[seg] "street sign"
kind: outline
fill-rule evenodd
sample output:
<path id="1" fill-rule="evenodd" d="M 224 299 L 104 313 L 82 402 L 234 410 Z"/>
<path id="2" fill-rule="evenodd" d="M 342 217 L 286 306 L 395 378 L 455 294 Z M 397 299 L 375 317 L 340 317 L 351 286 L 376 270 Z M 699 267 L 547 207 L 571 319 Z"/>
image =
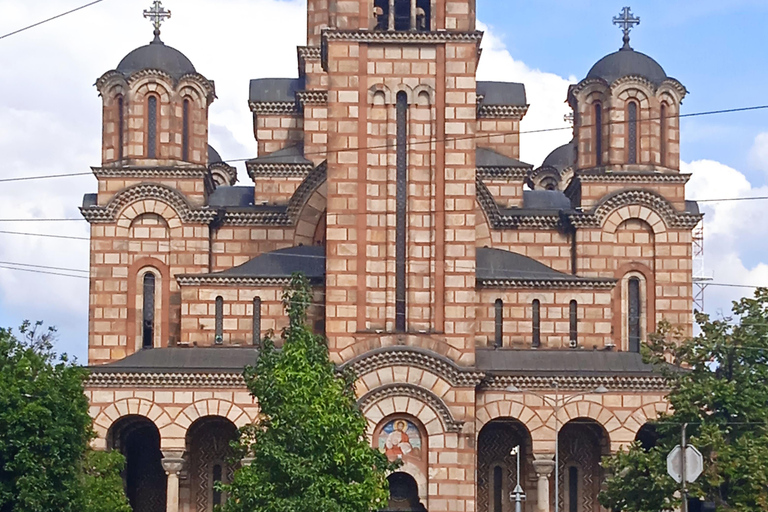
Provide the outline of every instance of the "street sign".
<path id="1" fill-rule="evenodd" d="M 692 483 L 700 476 L 703 471 L 703 456 L 693 445 L 687 445 L 685 453 L 686 481 Z M 680 445 L 676 445 L 667 457 L 667 470 L 669 475 L 678 483 L 682 483 L 683 478 L 682 471 L 682 450 Z"/>

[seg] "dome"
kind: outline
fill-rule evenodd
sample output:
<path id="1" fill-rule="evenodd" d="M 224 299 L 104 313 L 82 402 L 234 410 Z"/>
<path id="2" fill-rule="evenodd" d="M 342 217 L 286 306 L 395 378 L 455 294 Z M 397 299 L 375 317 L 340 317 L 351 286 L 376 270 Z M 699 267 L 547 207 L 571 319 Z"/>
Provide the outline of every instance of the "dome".
<path id="1" fill-rule="evenodd" d="M 559 147 L 552 151 L 545 159 L 541 167 L 552 167 L 560 171 L 561 171 L 576 164 L 576 145 L 574 141 L 569 142 L 569 143 Z"/>
<path id="2" fill-rule="evenodd" d="M 633 50 L 629 48 L 625 48 L 606 56 L 596 63 L 588 73 L 587 78 L 601 78 L 610 84 L 620 78 L 627 76 L 640 76 L 645 78 L 657 85 L 667 78 L 665 71 L 654 59 L 642 53 Z"/>
<path id="3" fill-rule="evenodd" d="M 216 149 L 215 149 L 210 145 L 208 145 L 208 163 L 209 165 L 217 163 L 223 163 L 223 161 L 220 155 Z"/>
<path id="4" fill-rule="evenodd" d="M 118 65 L 117 70 L 127 76 L 139 71 L 150 69 L 155 69 L 163 71 L 167 73 L 176 79 L 190 73 L 196 73 L 196 69 L 189 59 L 179 51 L 163 43 L 158 39 L 149 44 L 138 48 L 129 53 Z"/>

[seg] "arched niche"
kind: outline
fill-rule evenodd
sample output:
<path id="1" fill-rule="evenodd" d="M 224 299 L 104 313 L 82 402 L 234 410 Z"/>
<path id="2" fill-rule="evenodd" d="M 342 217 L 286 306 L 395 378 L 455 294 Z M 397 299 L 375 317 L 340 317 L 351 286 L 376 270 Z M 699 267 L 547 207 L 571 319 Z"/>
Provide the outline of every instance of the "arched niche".
<path id="1" fill-rule="evenodd" d="M 427 431 L 422 423 L 416 418 L 408 414 L 393 414 L 380 421 L 373 432 L 373 445 L 385 454 L 390 461 L 400 461 L 401 465 L 398 472 L 408 476 L 416 486 L 415 497 L 412 492 L 404 492 L 407 486 L 400 480 L 403 476 L 395 477 L 396 484 L 401 485 L 399 492 L 392 496 L 395 505 L 402 507 L 415 506 L 420 503 L 426 503 L 428 495 L 429 440 Z M 389 508 L 393 510 L 421 510 L 417 508 Z"/>
<path id="2" fill-rule="evenodd" d="M 530 470 L 533 460 L 531 435 L 525 425 L 515 418 L 497 418 L 485 424 L 479 434 L 477 445 L 477 495 L 476 512 L 514 512 L 514 505 L 509 498 L 510 493 L 514 490 L 518 482 L 517 465 L 517 456 L 512 453 L 516 445 L 520 453 L 520 469 L 519 482 L 525 492 L 530 496 L 535 495 L 535 488 L 530 485 Z"/>
<path id="3" fill-rule="evenodd" d="M 186 448 L 189 459 L 189 481 L 192 512 L 212 512 L 216 506 L 223 505 L 226 500 L 226 495 L 215 489 L 216 482 L 228 483 L 232 481 L 236 467 L 232 463 L 233 451 L 230 443 L 238 438 L 238 430 L 233 422 L 223 416 L 205 416 L 198 419 L 189 427 L 186 437 Z"/>
<path id="4" fill-rule="evenodd" d="M 562 426 L 559 432 L 558 442 L 559 446 L 559 495 L 555 498 L 559 500 L 560 510 L 580 512 L 602 512 L 598 498 L 604 476 L 601 464 L 602 457 L 610 454 L 610 441 L 608 433 L 602 425 L 593 419 L 580 417 L 573 419 Z"/>

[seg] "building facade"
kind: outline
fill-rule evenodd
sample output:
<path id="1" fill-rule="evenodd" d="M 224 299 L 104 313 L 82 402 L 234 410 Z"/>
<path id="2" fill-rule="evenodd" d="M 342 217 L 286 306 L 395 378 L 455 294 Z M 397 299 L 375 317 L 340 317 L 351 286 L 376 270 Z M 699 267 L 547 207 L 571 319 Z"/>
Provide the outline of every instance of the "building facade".
<path id="1" fill-rule="evenodd" d="M 600 458 L 645 435 L 644 424 L 666 408 L 664 380 L 641 361 L 640 346 L 662 319 L 692 333 L 692 229 L 702 220 L 696 204 L 685 200 L 686 175 L 680 173 L 679 111 L 687 90 L 651 58 L 630 48 L 626 24 L 624 48 L 601 59 L 567 94 L 574 114 L 573 142 L 554 150 L 539 169 L 520 161 L 520 123 L 529 108 L 523 84 L 476 81 L 482 35 L 475 27 L 475 0 L 307 0 L 307 45 L 298 48 L 298 77 L 252 80 L 249 101 L 259 153 L 247 164 L 248 186 L 236 186 L 237 174 L 208 144 L 208 106 L 216 99 L 214 82 L 197 72 L 189 59 L 160 40 L 161 5 L 154 2 L 155 40 L 131 53 L 96 82 L 103 104 L 103 163 L 93 169 L 99 192 L 86 195 L 81 212 L 91 225 L 88 395 L 100 449 L 119 449 L 127 456 L 126 488 L 135 512 L 204 512 L 226 499 L 212 485 L 232 477 L 228 444 L 240 427 L 256 420 L 259 411 L 241 376 L 243 367 L 254 362 L 261 337 L 286 325 L 280 294 L 292 272 L 303 271 L 313 283 L 315 299 L 310 316 L 315 330 L 327 337 L 333 362 L 356 371 L 360 406 L 369 422 L 371 443 L 405 464 L 392 476 L 389 509 L 438 512 L 512 512 L 510 496 L 518 481 L 527 496 L 525 511 L 599 512 Z M 520 475 L 513 450 L 519 446 Z"/>

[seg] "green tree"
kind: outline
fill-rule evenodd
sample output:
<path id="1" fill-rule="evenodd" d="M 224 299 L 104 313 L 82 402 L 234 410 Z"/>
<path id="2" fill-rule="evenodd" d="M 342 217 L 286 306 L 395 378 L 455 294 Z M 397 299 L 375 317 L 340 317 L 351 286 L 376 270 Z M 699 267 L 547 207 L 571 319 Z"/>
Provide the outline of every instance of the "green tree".
<path id="1" fill-rule="evenodd" d="M 666 324 L 661 325 L 658 333 L 650 337 L 645 356 L 662 370 L 671 383 L 668 398 L 674 413 L 662 417 L 654 423 L 659 439 L 656 447 L 647 452 L 637 443 L 603 462 L 610 476 L 600 499 L 604 506 L 617 510 L 640 512 L 655 512 L 673 510 L 681 501 L 674 493 L 680 487 L 666 474 L 666 455 L 680 440 L 682 425 L 688 422 L 689 442 L 701 451 L 704 457 L 704 472 L 697 482 L 689 485 L 689 494 L 715 503 L 719 512 L 763 512 L 768 508 L 768 361 L 768 289 L 758 289 L 753 298 L 746 298 L 734 303 L 733 312 L 737 319 L 712 320 L 708 315 L 697 314 L 696 318 L 702 334 L 686 341 Z"/>
<path id="2" fill-rule="evenodd" d="M 356 402 L 353 385 L 355 378 L 350 372 L 340 376 L 330 361 L 326 339 L 313 333 L 307 324 L 307 310 L 313 298 L 307 279 L 297 274 L 292 277 L 291 283 L 284 293 L 283 300 L 289 319 L 289 326 L 283 331 L 284 346 L 278 351 L 270 334 L 263 342 L 263 348 L 255 366 L 246 370 L 245 375 L 250 391 L 258 400 L 261 410 L 259 424 L 243 428 L 238 457 L 252 457 L 253 462 L 236 471 L 232 484 L 221 487 L 229 497 L 222 509 L 226 512 L 365 512 L 384 507 L 388 496 L 386 474 L 391 467 L 384 455 L 369 445 L 366 436 L 366 421 Z"/>
<path id="3" fill-rule="evenodd" d="M 123 507 L 118 496 L 124 496 L 120 477 L 121 459 L 120 454 L 98 455 L 88 451 L 93 434 L 84 387 L 87 371 L 65 356 L 57 357 L 53 351 L 54 329 L 42 330 L 40 323 L 33 325 L 26 321 L 20 329 L 19 338 L 9 330 L 0 328 L 0 512 L 129 512 L 129 508 Z M 116 505 L 110 508 L 98 507 L 97 501 Z"/>

